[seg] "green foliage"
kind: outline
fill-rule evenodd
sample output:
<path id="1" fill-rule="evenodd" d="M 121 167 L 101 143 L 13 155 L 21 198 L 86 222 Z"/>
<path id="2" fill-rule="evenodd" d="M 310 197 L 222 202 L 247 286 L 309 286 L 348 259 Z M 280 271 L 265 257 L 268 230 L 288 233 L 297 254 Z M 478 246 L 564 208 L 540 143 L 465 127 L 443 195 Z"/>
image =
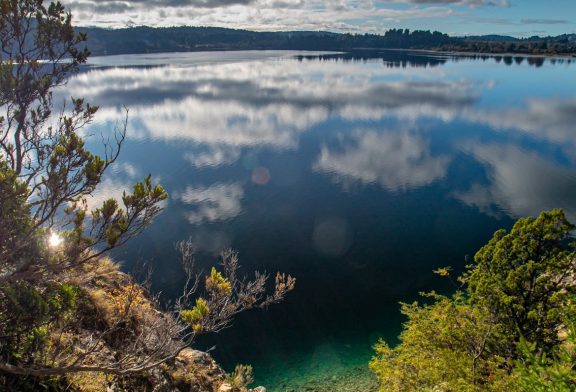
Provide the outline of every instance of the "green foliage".
<path id="1" fill-rule="evenodd" d="M 87 28 L 82 30 L 89 33 L 89 41 L 95 55 L 104 55 L 134 53 L 148 53 L 160 47 L 167 52 L 193 51 L 202 48 L 212 50 L 280 50 L 284 49 L 299 50 L 340 51 L 349 55 L 359 48 L 411 48 L 460 52 L 487 53 L 568 54 L 576 53 L 576 45 L 569 35 L 561 35 L 554 37 L 533 37 L 522 39 L 499 35 L 455 37 L 436 31 L 410 31 L 406 29 L 391 29 L 381 34 L 346 34 L 314 32 L 301 32 L 291 35 L 269 32 L 259 32 L 211 27 L 156 27 L 138 26 L 119 29 Z M 527 57 L 527 63 L 534 66 L 542 65 L 544 58 L 538 57 Z"/>
<path id="2" fill-rule="evenodd" d="M 136 235 L 151 222 L 152 218 L 162 209 L 157 205 L 169 196 L 160 185 L 152 185 L 151 176 L 147 176 L 144 181 L 136 183 L 131 194 L 123 193 L 122 200 L 125 208 L 121 208 L 117 200 L 113 199 L 106 199 L 101 206 L 91 211 L 92 239 L 102 237 L 109 248 L 120 245 L 130 238 Z M 86 216 L 81 210 L 74 210 L 75 215 L 75 232 L 81 234 L 76 240 L 80 242 L 87 239 L 81 236 Z"/>
<path id="3" fill-rule="evenodd" d="M 0 258 L 3 260 L 18 259 L 23 263 L 27 263 L 38 256 L 39 244 L 36 237 L 31 233 L 28 238 L 24 242 L 22 236 L 30 232 L 33 222 L 30 216 L 30 208 L 26 202 L 28 195 L 28 190 L 25 184 L 18 180 L 16 173 L 8 166 L 6 162 L 0 160 L 0 246 Z M 4 274 L 14 267 L 2 263 L 0 269 Z"/>
<path id="4" fill-rule="evenodd" d="M 376 354 L 369 365 L 381 382 L 381 391 L 498 391 L 508 385 L 512 385 L 514 380 L 505 372 L 501 359 L 488 353 L 488 340 L 492 333 L 492 326 L 487 317 L 481 310 L 470 307 L 462 294 L 457 294 L 454 298 L 450 298 L 433 294 L 435 302 L 428 305 L 421 305 L 417 303 L 402 305 L 402 312 L 408 319 L 400 336 L 401 343 L 394 349 L 381 340 L 375 346 Z"/>
<path id="5" fill-rule="evenodd" d="M 69 284 L 50 284 L 43 288 L 22 281 L 14 284 L 7 285 L 0 288 L 0 292 L 3 298 L 0 325 L 4 334 L 3 339 L 4 344 L 0 346 L 0 356 L 5 360 L 11 358 L 24 363 L 46 349 L 44 345 L 49 343 L 46 339 L 50 331 L 68 322 L 75 312 L 77 307 L 80 288 Z"/>
<path id="6" fill-rule="evenodd" d="M 236 365 L 234 372 L 226 376 L 226 382 L 232 387 L 232 391 L 237 392 L 244 390 L 250 384 L 254 381 L 253 374 L 253 370 L 252 366 L 248 365 Z"/>
<path id="7" fill-rule="evenodd" d="M 183 310 L 179 313 L 183 320 L 191 326 L 195 332 L 202 332 L 202 321 L 208 317 L 210 310 L 207 301 L 203 298 L 200 297 L 196 299 L 196 305 L 191 309 Z"/>
<path id="8" fill-rule="evenodd" d="M 488 243 L 477 252 L 473 263 L 459 279 L 465 290 L 450 297 L 430 293 L 425 295 L 433 300 L 428 304 L 402 304 L 402 313 L 408 318 L 400 337 L 401 343 L 393 348 L 381 341 L 375 345 L 376 354 L 369 365 L 381 381 L 381 391 L 553 391 L 574 390 L 574 340 L 572 328 L 567 342 L 562 342 L 559 332 L 565 329 L 566 320 L 576 320 L 573 301 L 575 286 L 573 278 L 576 274 L 574 244 L 570 243 L 570 233 L 574 228 L 560 209 L 541 213 L 538 218 L 520 218 L 509 233 L 499 229 Z M 450 278 L 450 268 L 440 268 L 435 271 L 438 275 Z"/>
<path id="9" fill-rule="evenodd" d="M 520 384 L 522 391 L 529 392 L 568 392 L 576 390 L 576 336 L 574 325 L 571 323 L 567 330 L 566 340 L 560 345 L 554 349 L 550 356 L 546 352 L 538 351 L 537 343 L 530 343 L 526 339 L 522 338 L 519 345 L 519 349 L 523 357 L 516 361 L 516 366 L 515 371 L 520 375 Z"/>
<path id="10" fill-rule="evenodd" d="M 233 310 L 234 302 L 232 297 L 232 283 L 213 267 L 212 267 L 210 275 L 205 278 L 205 287 L 210 299 L 210 303 L 214 304 L 218 307 L 225 305 L 226 300 L 230 300 L 228 308 Z M 206 299 L 200 297 L 196 299 L 195 306 L 190 309 L 185 309 L 180 311 L 180 316 L 182 320 L 192 328 L 195 333 L 202 333 L 205 329 L 205 322 L 210 317 L 211 311 L 209 303 Z"/>
<path id="11" fill-rule="evenodd" d="M 220 272 L 217 271 L 216 268 L 212 267 L 210 276 L 206 277 L 206 287 L 207 291 L 216 296 L 220 296 L 222 295 L 226 296 L 230 296 L 232 292 L 232 286 L 229 280 L 225 279 Z"/>
<path id="12" fill-rule="evenodd" d="M 503 230 L 497 231 L 489 242 L 477 252 L 473 264 L 462 279 L 466 283 L 471 304 L 486 309 L 503 329 L 501 339 L 508 339 L 509 350 L 513 351 L 521 336 L 547 350 L 558 343 L 557 328 L 564 319 L 573 317 L 576 313 L 574 307 L 569 300 L 576 292 L 576 287 L 572 282 L 575 269 L 575 253 L 572 245 L 567 248 L 570 232 L 576 227 L 567 220 L 563 211 L 557 209 L 543 213 L 537 218 L 522 218 L 515 223 L 510 233 Z"/>
<path id="13" fill-rule="evenodd" d="M 18 328 L 19 326 L 27 328 L 32 323 L 41 324 L 45 323 L 50 316 L 50 298 L 44 296 L 42 292 L 31 285 L 21 282 L 3 288 L 3 293 L 5 297 L 5 318 L 11 321 L 11 328 Z"/>

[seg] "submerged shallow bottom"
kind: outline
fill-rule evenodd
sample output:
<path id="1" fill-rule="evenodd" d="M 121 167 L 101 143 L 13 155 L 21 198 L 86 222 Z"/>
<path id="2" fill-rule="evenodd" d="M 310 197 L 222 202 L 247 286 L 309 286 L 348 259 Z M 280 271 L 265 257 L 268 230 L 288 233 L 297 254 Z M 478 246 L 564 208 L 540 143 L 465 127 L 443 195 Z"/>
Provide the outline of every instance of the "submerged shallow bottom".
<path id="1" fill-rule="evenodd" d="M 317 392 L 378 392 L 378 383 L 376 377 L 365 368 L 360 367 L 354 368 L 343 368 L 330 369 L 325 373 L 305 373 L 293 378 L 283 378 L 276 384 L 267 388 L 268 392 L 298 392 L 302 391 Z"/>
<path id="2" fill-rule="evenodd" d="M 268 392 L 298 392 L 302 391 L 319 392 L 376 392 L 378 388 L 378 383 L 375 376 L 368 367 L 369 360 L 372 353 L 369 347 L 358 347 L 325 343 L 308 352 L 289 358 L 285 358 L 281 361 L 271 361 L 267 363 L 254 363 L 255 385 L 262 385 L 266 387 Z M 277 365 L 282 362 L 282 366 Z"/>

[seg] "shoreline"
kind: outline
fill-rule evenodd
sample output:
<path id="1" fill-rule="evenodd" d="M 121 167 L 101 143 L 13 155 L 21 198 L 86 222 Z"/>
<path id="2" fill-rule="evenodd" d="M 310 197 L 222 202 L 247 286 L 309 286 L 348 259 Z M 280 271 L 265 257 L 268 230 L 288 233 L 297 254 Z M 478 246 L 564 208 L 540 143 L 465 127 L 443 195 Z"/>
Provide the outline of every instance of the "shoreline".
<path id="1" fill-rule="evenodd" d="M 358 51 L 367 51 L 380 52 L 384 51 L 401 52 L 413 52 L 434 55 L 469 56 L 509 57 L 539 58 L 565 60 L 576 60 L 576 53 L 564 54 L 553 54 L 513 53 L 507 52 L 503 53 L 483 52 L 451 51 L 431 49 L 390 48 L 376 48 L 364 47 L 336 50 L 332 49 L 322 50 L 316 49 L 312 50 L 306 49 L 277 49 L 255 48 L 251 49 L 247 48 L 203 48 L 200 50 L 172 50 L 166 51 L 118 53 L 110 54 L 96 54 L 90 58 L 103 58 L 139 55 L 149 55 L 153 56 L 164 55 L 174 53 L 178 54 L 197 53 L 255 52 L 271 52 L 302 53 L 323 54 L 352 53 Z"/>
<path id="2" fill-rule="evenodd" d="M 479 52 L 446 51 L 442 50 L 422 49 L 413 49 L 409 51 L 415 52 L 436 53 L 452 55 L 463 56 L 479 56 L 502 57 L 524 57 L 552 59 L 572 59 L 576 60 L 576 53 L 566 54 L 553 54 L 540 53 L 536 54 L 532 53 L 523 53 L 519 52 L 515 53 L 511 53 L 507 52 L 503 53 Z"/>
<path id="3" fill-rule="evenodd" d="M 576 53 L 568 54 L 540 54 L 518 53 L 513 53 L 507 52 L 503 53 L 481 52 L 452 51 L 426 49 L 407 49 L 391 48 L 389 49 L 380 49 L 382 50 L 397 51 L 412 52 L 416 52 L 432 54 L 457 55 L 458 56 L 479 56 L 502 57 L 515 57 L 536 58 L 559 59 L 566 60 L 564 59 L 576 60 Z M 366 50 L 370 50 L 367 47 Z"/>

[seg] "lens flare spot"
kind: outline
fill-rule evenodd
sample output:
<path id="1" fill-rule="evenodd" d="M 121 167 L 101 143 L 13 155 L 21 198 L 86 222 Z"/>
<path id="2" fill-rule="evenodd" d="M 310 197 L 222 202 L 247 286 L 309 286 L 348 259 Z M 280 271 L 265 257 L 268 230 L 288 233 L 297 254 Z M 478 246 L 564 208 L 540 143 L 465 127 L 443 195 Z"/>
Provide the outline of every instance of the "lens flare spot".
<path id="1" fill-rule="evenodd" d="M 258 185 L 263 185 L 267 184 L 270 180 L 271 176 L 269 170 L 263 167 L 256 167 L 252 172 L 251 178 L 253 183 L 257 184 Z"/>
<path id="2" fill-rule="evenodd" d="M 352 232 L 346 220 L 339 217 L 332 217 L 320 221 L 316 223 L 312 237 L 313 243 L 318 253 L 325 256 L 332 257 L 338 257 L 342 256 L 348 251 L 352 244 L 353 240 Z"/>

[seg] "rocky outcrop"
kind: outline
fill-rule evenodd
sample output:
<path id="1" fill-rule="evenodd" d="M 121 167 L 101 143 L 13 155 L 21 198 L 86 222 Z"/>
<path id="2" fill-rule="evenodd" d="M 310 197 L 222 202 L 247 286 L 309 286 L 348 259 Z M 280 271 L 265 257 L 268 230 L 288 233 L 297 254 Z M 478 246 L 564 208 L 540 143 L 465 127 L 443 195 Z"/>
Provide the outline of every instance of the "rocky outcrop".
<path id="1" fill-rule="evenodd" d="M 70 281 L 82 289 L 87 300 L 82 310 L 78 314 L 82 328 L 76 331 L 75 338 L 79 341 L 90 338 L 96 333 L 118 321 L 118 314 L 126 309 L 125 304 L 126 298 L 130 298 L 130 306 L 129 320 L 122 333 L 112 339 L 103 339 L 100 354 L 116 358 L 122 355 L 122 346 L 131 345 L 138 334 L 133 332 L 142 328 L 141 324 L 154 319 L 169 319 L 171 315 L 160 310 L 154 301 L 147 296 L 145 290 L 134 282 L 131 276 L 119 271 L 116 263 L 108 259 L 103 259 L 76 276 L 69 276 Z M 208 353 L 185 347 L 175 358 L 141 374 L 134 374 L 126 376 L 111 375 L 95 372 L 85 372 L 73 373 L 65 376 L 71 391 L 82 392 L 148 391 L 153 392 L 266 392 L 265 388 L 246 389 L 243 385 L 237 385 L 235 378 L 225 372 Z"/>

